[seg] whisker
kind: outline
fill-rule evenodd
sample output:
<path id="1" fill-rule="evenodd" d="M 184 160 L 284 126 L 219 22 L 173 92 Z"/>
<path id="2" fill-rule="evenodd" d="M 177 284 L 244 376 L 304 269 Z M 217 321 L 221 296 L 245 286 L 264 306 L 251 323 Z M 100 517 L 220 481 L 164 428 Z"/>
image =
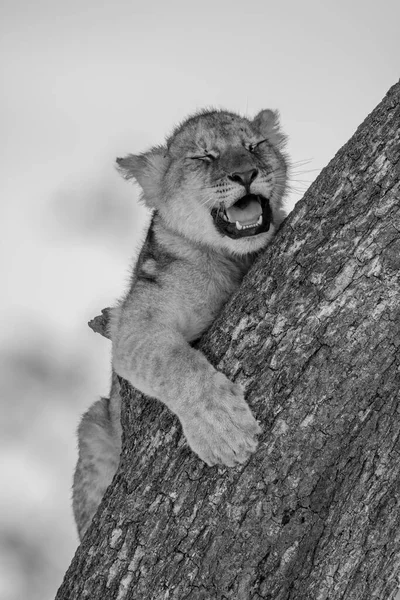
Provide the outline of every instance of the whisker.
<path id="1" fill-rule="evenodd" d="M 312 169 L 297 171 L 290 170 L 290 173 L 293 174 L 301 174 L 306 173 L 319 172 L 322 170 L 319 168 L 315 168 L 317 169 Z"/>
<path id="2" fill-rule="evenodd" d="M 309 159 L 303 159 L 296 161 L 289 161 L 289 168 L 295 166 L 300 166 L 309 164 L 315 159 L 311 158 L 307 158 Z"/>
<path id="3" fill-rule="evenodd" d="M 308 181 L 289 180 L 287 182 L 288 185 L 297 185 L 298 187 L 302 187 L 311 185 L 312 182 Z"/>
<path id="4" fill-rule="evenodd" d="M 208 202 L 212 202 L 212 200 L 211 196 L 210 196 L 198 204 L 198 207 L 194 206 L 192 210 L 185 216 L 189 218 L 192 215 L 196 209 L 197 208 L 202 206 L 206 206 Z"/>
<path id="5" fill-rule="evenodd" d="M 287 192 L 292 193 L 292 192 L 298 194 L 304 194 L 307 190 L 309 188 L 301 189 L 294 187 L 290 187 L 289 185 L 286 189 Z"/>
<path id="6" fill-rule="evenodd" d="M 289 181 L 301 183 L 307 184 L 311 184 L 312 182 L 313 181 L 302 179 L 294 179 L 290 178 Z"/>

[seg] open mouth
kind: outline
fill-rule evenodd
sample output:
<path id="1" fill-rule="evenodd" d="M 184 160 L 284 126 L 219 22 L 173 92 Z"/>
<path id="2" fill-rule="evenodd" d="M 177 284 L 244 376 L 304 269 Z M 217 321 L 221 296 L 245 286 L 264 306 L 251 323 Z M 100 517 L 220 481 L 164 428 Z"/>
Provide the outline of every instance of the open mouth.
<path id="1" fill-rule="evenodd" d="M 261 195 L 247 194 L 241 198 L 233 205 L 229 208 L 213 208 L 211 211 L 215 226 L 220 233 L 234 239 L 258 235 L 269 230 L 272 215 L 269 200 Z"/>

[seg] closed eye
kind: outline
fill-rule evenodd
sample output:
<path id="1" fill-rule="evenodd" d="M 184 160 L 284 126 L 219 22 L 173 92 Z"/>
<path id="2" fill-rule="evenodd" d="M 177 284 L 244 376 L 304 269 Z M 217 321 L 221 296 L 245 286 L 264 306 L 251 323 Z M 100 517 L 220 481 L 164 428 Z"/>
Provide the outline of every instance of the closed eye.
<path id="1" fill-rule="evenodd" d="M 247 149 L 251 152 L 255 152 L 253 151 L 260 145 L 265 142 L 269 142 L 268 141 L 266 138 L 255 143 L 252 143 L 247 145 Z"/>
<path id="2" fill-rule="evenodd" d="M 194 160 L 201 160 L 205 162 L 211 163 L 212 162 L 218 158 L 216 155 L 209 153 L 202 155 L 196 155 L 188 157 L 189 159 Z"/>

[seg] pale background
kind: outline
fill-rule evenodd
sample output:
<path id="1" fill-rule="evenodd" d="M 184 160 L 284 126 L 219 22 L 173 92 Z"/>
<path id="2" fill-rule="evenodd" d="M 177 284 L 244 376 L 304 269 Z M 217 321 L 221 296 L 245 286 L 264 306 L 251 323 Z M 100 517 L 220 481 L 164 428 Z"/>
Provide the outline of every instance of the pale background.
<path id="1" fill-rule="evenodd" d="M 263 108 L 278 108 L 290 139 L 289 150 L 294 161 L 311 161 L 299 169 L 306 172 L 296 176 L 294 201 L 399 78 L 400 38 L 400 5 L 399 1 L 250 1 L 113 1 L 3 0 L 0 5 L 0 38 L 1 88 L 0 113 L 1 150 L 0 165 L 1 314 L 0 341 L 1 367 L 0 600 L 52 600 L 78 543 L 70 509 L 70 487 L 76 452 L 74 432 L 80 413 L 101 394 L 107 394 L 109 375 L 109 343 L 89 330 L 85 322 L 118 297 L 127 285 L 129 263 L 141 239 L 146 214 L 136 204 L 137 188 L 119 179 L 113 165 L 116 155 L 139 151 L 161 141 L 175 123 L 198 108 L 212 105 L 251 114 Z"/>

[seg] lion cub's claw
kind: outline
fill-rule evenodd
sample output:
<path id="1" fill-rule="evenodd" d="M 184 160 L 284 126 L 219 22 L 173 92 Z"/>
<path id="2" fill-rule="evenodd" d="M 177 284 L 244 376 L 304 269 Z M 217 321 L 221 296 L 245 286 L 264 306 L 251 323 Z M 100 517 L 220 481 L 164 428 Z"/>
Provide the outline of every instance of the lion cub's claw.
<path id="1" fill-rule="evenodd" d="M 210 466 L 220 464 L 230 467 L 246 462 L 252 453 L 256 450 L 258 443 L 256 436 L 261 432 L 261 428 L 253 416 L 245 400 L 241 387 L 231 382 L 222 373 L 216 373 L 201 395 L 200 401 L 191 407 L 190 411 L 181 419 L 185 435 L 192 450 L 205 462 Z"/>

